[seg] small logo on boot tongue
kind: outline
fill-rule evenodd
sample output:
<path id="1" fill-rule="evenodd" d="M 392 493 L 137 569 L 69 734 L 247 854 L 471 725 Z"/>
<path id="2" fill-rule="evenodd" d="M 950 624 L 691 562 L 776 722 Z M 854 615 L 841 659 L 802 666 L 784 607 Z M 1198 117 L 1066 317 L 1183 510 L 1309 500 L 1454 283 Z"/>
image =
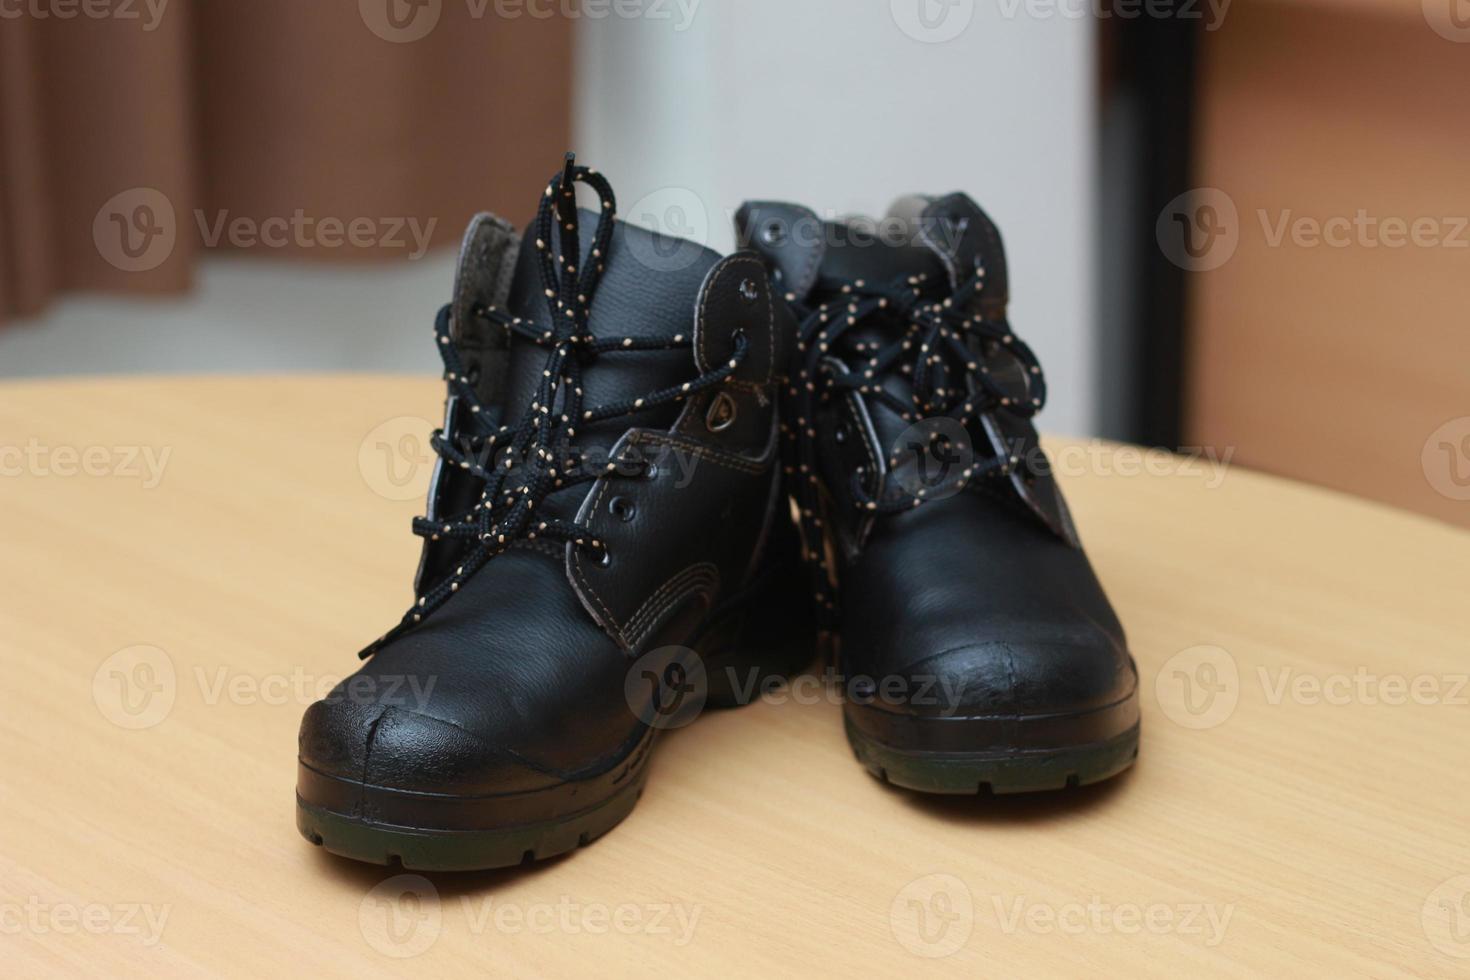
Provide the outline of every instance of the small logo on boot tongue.
<path id="1" fill-rule="evenodd" d="M 706 426 L 710 432 L 719 432 L 725 430 L 734 422 L 737 414 L 737 407 L 733 398 L 727 392 L 720 392 L 711 403 L 706 416 Z"/>

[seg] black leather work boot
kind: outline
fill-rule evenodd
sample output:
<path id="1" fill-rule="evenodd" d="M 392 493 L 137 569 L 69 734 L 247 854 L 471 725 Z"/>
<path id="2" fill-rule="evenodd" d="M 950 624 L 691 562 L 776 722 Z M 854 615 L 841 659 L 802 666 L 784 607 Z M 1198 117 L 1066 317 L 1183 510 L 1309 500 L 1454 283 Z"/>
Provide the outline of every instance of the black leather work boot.
<path id="1" fill-rule="evenodd" d="M 749 253 L 726 256 L 615 221 L 614 195 L 605 178 L 569 158 L 545 191 L 537 220 L 522 238 L 492 215 L 476 217 L 466 236 L 454 298 L 438 316 L 435 334 L 447 368 L 446 422 L 433 443 L 441 458 L 418 533 L 426 538 L 412 606 L 400 624 L 362 653 L 368 663 L 305 713 L 299 738 L 298 827 L 309 840 L 350 858 L 422 869 L 477 869 L 510 865 L 572 850 L 609 830 L 629 813 L 641 792 L 659 731 L 685 722 L 704 705 L 734 702 L 728 681 L 798 670 L 811 655 L 813 637 L 800 627 L 807 596 L 780 478 L 775 386 L 795 325 L 773 297 L 760 260 Z M 573 189 L 578 182 L 597 192 L 601 213 L 577 210 Z"/>
<path id="2" fill-rule="evenodd" d="M 797 359 L 783 407 L 787 453 L 807 559 L 815 567 L 817 600 L 826 628 L 837 633 L 846 732 L 858 758 L 875 775 L 898 786 L 935 793 L 1018 792 L 1097 782 L 1130 766 L 1138 746 L 1137 674 L 1120 625 L 1086 557 L 1030 420 L 1046 399 L 1043 376 L 1035 357 L 1006 322 L 1007 272 L 1000 236 L 991 220 L 966 195 L 901 200 L 883 223 L 826 223 L 806 207 L 750 202 L 737 215 L 737 234 L 764 254 L 775 286 L 801 320 Z"/>

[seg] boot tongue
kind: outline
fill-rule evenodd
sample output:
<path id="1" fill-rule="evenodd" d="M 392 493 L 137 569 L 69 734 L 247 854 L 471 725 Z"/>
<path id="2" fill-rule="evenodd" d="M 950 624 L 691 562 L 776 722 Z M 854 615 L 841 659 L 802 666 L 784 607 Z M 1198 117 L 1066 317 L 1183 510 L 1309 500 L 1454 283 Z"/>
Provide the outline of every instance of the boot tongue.
<path id="1" fill-rule="evenodd" d="M 921 275 L 937 286 L 947 282 L 945 266 L 932 248 L 910 240 L 893 241 L 851 226 L 827 223 L 827 242 L 818 270 L 814 291 L 819 294 L 858 280 L 879 283 Z"/>
<path id="2" fill-rule="evenodd" d="M 664 236 L 617 221 L 603 261 L 605 266 L 594 295 L 588 324 L 595 337 L 642 338 L 692 335 L 696 304 L 704 278 L 720 256 L 695 242 Z M 583 372 L 583 406 L 588 409 L 645 396 L 659 389 L 691 380 L 699 374 L 691 351 L 683 350 L 606 353 L 589 360 Z M 507 366 L 502 421 L 514 427 L 537 396 L 550 350 L 512 334 Z M 533 226 L 524 236 L 507 305 L 510 312 L 542 329 L 551 329 L 552 322 L 545 295 Z M 573 444 L 597 460 L 632 426 L 669 428 L 679 415 L 679 402 L 577 426 Z M 597 214 L 583 210 L 579 212 L 582 254 L 578 259 L 579 267 L 589 260 Z"/>

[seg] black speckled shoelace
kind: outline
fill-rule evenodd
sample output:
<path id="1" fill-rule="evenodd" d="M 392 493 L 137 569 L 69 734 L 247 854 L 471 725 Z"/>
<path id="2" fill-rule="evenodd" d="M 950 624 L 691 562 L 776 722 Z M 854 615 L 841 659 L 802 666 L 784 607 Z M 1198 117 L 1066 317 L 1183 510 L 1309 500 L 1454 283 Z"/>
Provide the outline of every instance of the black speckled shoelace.
<path id="1" fill-rule="evenodd" d="M 1000 410 L 1028 419 L 1043 407 L 1047 393 L 1040 365 L 1032 350 L 1013 333 L 1006 319 L 985 317 L 972 309 L 984 286 L 984 268 L 944 295 L 927 276 L 917 275 L 877 284 L 860 280 L 828 286 L 839 294 L 818 306 L 794 305 L 800 324 L 797 366 L 788 391 L 787 420 L 783 425 L 785 469 L 794 489 L 805 559 L 811 571 L 815 601 L 823 631 L 832 632 L 837 624 L 836 570 L 824 544 L 815 422 L 820 407 L 851 392 L 884 405 L 910 424 L 945 416 L 965 427 L 974 446 L 987 447 L 990 441 L 978 428 L 981 415 Z M 864 488 L 866 474 L 860 469 L 851 475 L 851 492 L 855 507 L 882 516 L 921 506 L 931 494 L 922 488 L 915 493 L 892 487 L 889 472 L 872 495 Z M 1022 462 L 1013 456 L 978 456 L 958 477 L 965 488 L 977 488 L 986 480 L 1009 475 Z M 857 325 L 884 324 L 894 338 L 886 342 L 849 341 L 841 346 L 852 370 L 844 373 L 825 360 Z M 1025 374 L 1024 393 L 1006 388 L 994 377 L 987 362 L 1001 348 Z M 896 372 L 905 377 L 912 393 L 907 403 L 883 385 Z M 888 459 L 890 470 L 899 460 Z"/>
<path id="2" fill-rule="evenodd" d="M 728 362 L 691 380 L 641 396 L 590 408 L 584 407 L 582 378 L 588 364 L 598 356 L 627 352 L 693 349 L 690 334 L 662 338 L 594 337 L 589 326 L 590 312 L 613 230 L 616 207 L 613 190 L 601 173 L 578 165 L 568 153 L 565 168 L 550 181 L 537 211 L 535 244 L 552 327 L 544 328 L 495 308 L 479 309 L 478 314 L 549 352 L 537 392 L 516 426 L 492 426 L 452 338 L 450 306 L 440 310 L 434 328 L 449 388 L 465 408 L 471 430 L 450 440 L 441 429 L 433 434 L 432 445 L 445 461 L 485 481 L 480 500 L 466 513 L 442 520 L 415 519 L 414 533 L 432 539 L 466 539 L 478 543 L 447 578 L 426 590 L 392 630 L 361 652 L 364 659 L 435 611 L 487 562 L 519 540 L 546 538 L 569 543 L 601 559 L 606 547 L 582 523 L 537 515 L 537 507 L 555 490 L 598 479 L 641 475 L 646 463 L 613 459 L 595 472 L 587 471 L 573 441 L 579 426 L 687 399 L 731 376 L 748 353 L 749 342 L 737 335 L 734 354 Z M 596 191 L 601 207 L 589 260 L 584 269 L 575 268 L 580 254 L 579 225 L 574 186 L 579 181 Z"/>

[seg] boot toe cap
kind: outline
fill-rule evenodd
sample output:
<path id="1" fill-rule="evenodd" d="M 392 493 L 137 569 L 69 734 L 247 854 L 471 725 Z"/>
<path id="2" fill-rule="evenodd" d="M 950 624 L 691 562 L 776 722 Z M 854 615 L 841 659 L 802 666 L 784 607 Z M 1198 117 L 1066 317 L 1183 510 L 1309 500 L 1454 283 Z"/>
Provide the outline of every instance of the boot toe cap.
<path id="1" fill-rule="evenodd" d="M 299 742 L 299 762 L 324 775 L 371 786 L 425 793 L 477 795 L 537 790 L 559 782 L 554 775 L 542 772 L 517 757 L 513 749 L 454 723 L 406 706 L 356 703 L 328 698 L 311 705 L 303 719 Z"/>
<path id="2" fill-rule="evenodd" d="M 911 713 L 970 716 L 1005 715 L 1020 717 L 1056 714 L 1075 714 L 1107 707 L 1132 697 L 1137 685 L 1136 667 L 1126 651 L 1104 634 L 1064 633 L 1017 638 L 996 639 L 955 647 L 914 660 L 900 672 L 913 690 L 930 689 L 932 703 L 911 705 Z"/>

